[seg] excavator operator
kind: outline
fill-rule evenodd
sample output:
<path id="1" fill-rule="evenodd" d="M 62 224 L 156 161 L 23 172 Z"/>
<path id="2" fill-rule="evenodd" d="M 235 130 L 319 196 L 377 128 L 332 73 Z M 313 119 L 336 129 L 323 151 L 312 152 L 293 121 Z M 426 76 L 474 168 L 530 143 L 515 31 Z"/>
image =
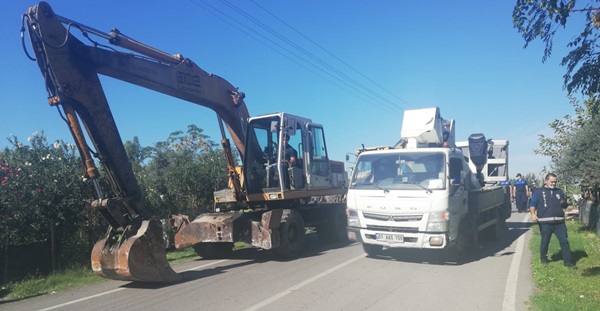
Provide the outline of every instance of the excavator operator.
<path id="1" fill-rule="evenodd" d="M 283 134 L 283 141 L 285 142 L 284 151 L 285 149 L 283 161 L 285 163 L 289 163 L 290 168 L 291 167 L 295 165 L 298 154 L 296 150 L 290 145 L 289 144 L 290 136 L 287 134 Z"/>

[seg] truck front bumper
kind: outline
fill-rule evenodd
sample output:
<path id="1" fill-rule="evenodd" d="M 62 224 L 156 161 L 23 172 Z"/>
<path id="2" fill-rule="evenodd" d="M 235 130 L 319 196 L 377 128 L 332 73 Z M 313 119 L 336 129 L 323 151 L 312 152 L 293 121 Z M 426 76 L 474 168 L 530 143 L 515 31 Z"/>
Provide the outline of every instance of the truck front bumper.
<path id="1" fill-rule="evenodd" d="M 379 231 L 353 227 L 347 227 L 348 235 L 350 240 L 367 244 L 380 245 L 390 248 L 403 248 L 426 249 L 444 249 L 448 244 L 448 237 L 447 233 L 412 233 Z M 385 239 L 386 235 L 388 236 L 391 234 L 395 238 L 392 242 L 390 239 Z"/>

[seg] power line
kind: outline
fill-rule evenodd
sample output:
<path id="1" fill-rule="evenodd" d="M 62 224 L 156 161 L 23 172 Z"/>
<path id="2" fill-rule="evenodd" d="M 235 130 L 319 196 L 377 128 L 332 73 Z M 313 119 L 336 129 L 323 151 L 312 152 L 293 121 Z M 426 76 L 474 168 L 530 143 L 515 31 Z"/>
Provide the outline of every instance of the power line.
<path id="1" fill-rule="evenodd" d="M 304 58 L 290 50 L 284 47 L 254 30 L 241 23 L 227 14 L 202 0 L 194 1 L 196 0 L 189 0 L 194 4 L 204 9 L 216 17 L 262 44 L 270 49 L 318 76 L 344 90 L 362 99 L 374 104 L 378 104 L 375 102 L 364 98 L 322 75 L 307 67 L 303 64 L 299 62 L 271 46 L 270 45 L 244 29 L 245 28 L 271 43 L 293 55 L 326 74 L 339 81 L 345 84 L 356 91 L 363 93 L 365 95 L 369 95 L 351 86 L 346 82 L 308 61 Z M 233 23 L 240 24 L 243 28 L 239 27 Z M 230 22 L 229 20 L 233 21 L 234 23 Z"/>
<path id="2" fill-rule="evenodd" d="M 372 79 L 371 79 L 356 69 L 352 66 L 341 59 L 302 33 L 272 13 L 262 6 L 257 3 L 253 0 L 249 0 L 261 9 L 285 25 L 304 38 L 309 41 L 322 50 L 358 74 L 380 88 L 385 91 L 389 94 L 398 99 L 407 105 L 411 106 L 410 104 Z"/>
<path id="3" fill-rule="evenodd" d="M 401 110 L 401 108 L 396 106 L 395 104 L 354 79 L 350 77 L 341 71 L 335 68 L 300 46 L 288 39 L 284 36 L 240 9 L 226 0 L 220 0 L 225 4 L 236 11 L 243 16 L 275 36 L 293 47 L 333 72 L 339 75 L 359 88 L 369 93 L 380 100 L 389 103 L 392 108 L 397 108 Z M 264 10 L 272 16 L 281 21 L 280 19 L 261 7 Z M 315 42 L 300 33 L 304 37 L 313 43 Z M 287 26 L 298 32 L 286 23 L 282 21 Z M 339 60 L 336 56 L 328 52 L 332 56 Z"/>
<path id="4" fill-rule="evenodd" d="M 347 89 L 319 74 L 295 60 L 282 53 L 272 46 L 248 32 L 253 33 L 267 41 L 327 75 L 349 87 L 355 91 L 376 100 L 376 104 L 380 104 L 389 109 L 396 110 L 404 110 L 395 103 L 386 99 L 378 93 L 367 87 L 320 59 L 258 20 L 229 2 L 221 0 L 224 4 L 251 22 L 292 47 L 316 62 L 317 64 L 281 45 L 227 14 L 202 0 L 195 1 L 191 0 L 189 1 L 202 8 L 223 21 L 283 56 L 329 82 L 347 91 Z M 355 95 L 364 100 L 365 99 L 353 92 L 349 92 Z M 325 68 L 332 72 L 327 72 L 324 68 Z M 234 24 L 239 24 L 241 28 Z M 233 23 L 227 20 L 228 19 L 234 22 Z M 359 73 L 356 69 L 352 69 Z"/>

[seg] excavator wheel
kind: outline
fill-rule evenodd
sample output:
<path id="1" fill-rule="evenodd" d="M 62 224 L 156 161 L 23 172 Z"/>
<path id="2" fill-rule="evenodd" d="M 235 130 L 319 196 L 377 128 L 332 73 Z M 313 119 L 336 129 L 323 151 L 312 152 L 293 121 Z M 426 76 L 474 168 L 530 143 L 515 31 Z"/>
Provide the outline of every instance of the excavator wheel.
<path id="1" fill-rule="evenodd" d="M 303 218 L 296 210 L 284 209 L 279 228 L 280 240 L 280 246 L 274 250 L 280 258 L 286 259 L 298 257 L 304 249 L 305 245 L 305 228 Z"/>
<path id="2" fill-rule="evenodd" d="M 141 221 L 142 223 L 136 234 L 120 241 L 114 241 L 122 237 L 109 232 L 105 238 L 97 242 L 92 251 L 91 258 L 92 268 L 95 274 L 105 278 L 119 280 L 142 282 L 156 282 L 160 283 L 181 281 L 184 277 L 175 272 L 168 263 L 166 259 L 166 251 L 164 246 L 162 225 L 159 220 L 154 219 Z"/>
<path id="3" fill-rule="evenodd" d="M 326 223 L 322 224 L 317 227 L 317 233 L 320 240 L 327 243 L 332 243 L 347 242 L 348 238 L 347 229 L 347 218 L 345 210 L 345 206 L 338 206 L 333 209 L 328 216 L 328 220 Z"/>

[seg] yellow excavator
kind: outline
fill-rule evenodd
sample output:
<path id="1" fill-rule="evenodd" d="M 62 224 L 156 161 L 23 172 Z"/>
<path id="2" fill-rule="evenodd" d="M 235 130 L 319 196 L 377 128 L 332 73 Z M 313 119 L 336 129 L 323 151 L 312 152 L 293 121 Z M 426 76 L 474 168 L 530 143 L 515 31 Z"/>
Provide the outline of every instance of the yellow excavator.
<path id="1" fill-rule="evenodd" d="M 132 170 L 98 75 L 104 75 L 206 107 L 216 112 L 229 173 L 229 188 L 215 192 L 212 212 L 200 215 L 192 221 L 180 215 L 174 240 L 176 248 L 194 247 L 197 253 L 205 258 L 222 256 L 232 251 L 233 243 L 239 241 L 260 248 L 270 250 L 283 257 L 299 256 L 305 244 L 305 227 L 315 228 L 320 238 L 326 241 L 342 241 L 346 239 L 345 195 L 347 191 L 347 175 L 342 161 L 329 160 L 323 127 L 307 118 L 282 112 L 250 117 L 244 99 L 244 94 L 224 79 L 203 70 L 191 60 L 179 54 L 172 55 L 141 43 L 114 29 L 106 33 L 56 14 L 47 2 L 30 7 L 23 17 L 33 49 L 33 56 L 26 51 L 28 56 L 37 63 L 45 81 L 49 105 L 57 107 L 60 115 L 65 120 L 79 150 L 87 180 L 93 184 L 95 195 L 90 204 L 105 218 L 109 225 L 107 234 L 95 244 L 91 256 L 92 270 L 104 278 L 144 282 L 175 282 L 183 279 L 167 262 L 161 221 L 151 217 L 150 208 L 144 204 L 139 185 Z M 237 166 L 225 128 L 239 153 L 243 165 Z M 99 178 L 107 178 L 112 188 L 109 194 L 100 187 Z M 102 176 L 96 166 L 97 162 L 103 166 Z M 109 44 L 98 43 L 97 38 L 106 39 Z M 90 40 L 87 45 L 74 35 Z M 293 153 L 295 162 L 286 158 Z"/>

